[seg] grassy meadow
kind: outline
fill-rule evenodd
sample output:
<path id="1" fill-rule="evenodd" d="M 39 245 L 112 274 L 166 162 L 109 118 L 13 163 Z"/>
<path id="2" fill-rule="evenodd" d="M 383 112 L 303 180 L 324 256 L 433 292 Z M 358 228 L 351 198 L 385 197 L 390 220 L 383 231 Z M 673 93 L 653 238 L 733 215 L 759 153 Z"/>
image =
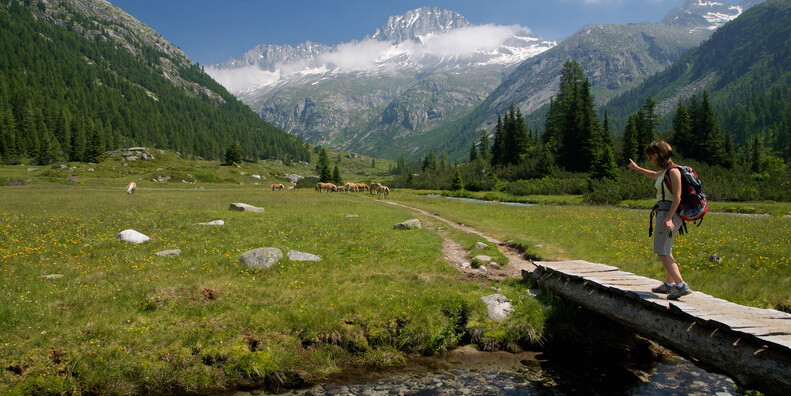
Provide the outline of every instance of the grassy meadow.
<path id="1" fill-rule="evenodd" d="M 111 394 L 213 392 L 245 386 L 292 387 L 326 379 L 350 366 L 373 368 L 403 364 L 411 354 L 434 354 L 467 342 L 486 350 L 532 348 L 553 338 L 553 323 L 570 321 L 553 313 L 554 305 L 531 298 L 522 280 L 507 280 L 493 286 L 514 301 L 516 312 L 503 324 L 489 321 L 480 298 L 496 292 L 486 284 L 468 280 L 445 261 L 438 229 L 474 254 L 487 254 L 500 263 L 508 260 L 493 247 L 477 252 L 471 247 L 483 238 L 450 228 L 444 223 L 380 201 L 368 194 L 319 194 L 310 189 L 270 191 L 270 183 L 285 183 L 284 173 L 313 174 L 309 164 L 247 163 L 231 167 L 205 161 L 186 161 L 169 152 L 155 151 L 156 160 L 128 162 L 113 157 L 98 164 L 73 164 L 68 168 L 0 166 L 0 356 L 0 394 L 63 393 Z M 451 200 L 422 191 L 395 189 L 390 199 L 473 227 L 493 237 L 522 244 L 530 255 L 546 259 L 582 259 L 611 265 L 659 280 L 664 276 L 647 234 L 649 201 L 629 201 L 619 207 L 583 205 L 579 196 L 526 196 L 519 199 L 540 204 L 528 207 Z M 788 204 L 763 202 L 734 204 L 713 202 L 703 225 L 678 238 L 673 251 L 691 288 L 742 304 L 787 309 L 791 306 L 791 221 Z M 249 270 L 237 259 L 244 252 L 263 246 L 321 255 L 321 262 L 293 262 L 285 258 L 268 270 Z M 370 159 L 340 157 L 344 180 L 383 180 L 390 164 L 380 160 L 372 169 Z M 131 228 L 152 238 L 139 246 L 117 241 L 117 233 Z M 422 230 L 397 231 L 392 225 L 417 216 L 425 226 Z M 266 213 L 242 213 L 228 210 L 233 201 L 264 207 Z M 502 193 L 473 193 L 476 198 L 511 200 Z M 129 197 L 122 189 L 131 180 L 138 182 L 138 193 Z M 154 252 L 180 248 L 179 257 L 159 257 Z M 195 225 L 224 219 L 224 226 Z M 760 216 L 724 212 L 765 213 Z M 716 253 L 722 262 L 707 260 Z M 152 181 L 170 176 L 169 182 Z"/>
<path id="2" fill-rule="evenodd" d="M 473 203 L 425 195 L 421 192 L 401 193 L 392 195 L 401 202 L 470 226 L 501 240 L 513 240 L 527 247 L 529 253 L 546 260 L 561 259 L 579 259 L 616 266 L 626 271 L 664 281 L 664 270 L 652 250 L 651 240 L 648 236 L 649 210 L 654 202 L 629 202 L 630 207 L 643 207 L 639 209 L 608 206 L 574 205 L 571 197 L 565 201 L 558 197 L 539 198 L 551 202 L 561 202 L 563 205 L 547 204 L 525 207 L 509 206 L 492 203 Z M 787 216 L 788 204 L 754 203 L 712 203 L 710 211 L 699 227 L 689 224 L 689 234 L 676 236 L 673 252 L 683 276 L 693 289 L 742 304 L 764 308 L 791 306 L 791 217 Z M 742 209 L 748 213 L 715 212 L 723 208 Z M 721 262 L 708 260 L 712 254 L 722 258 Z M 748 214 L 753 212 L 775 213 L 762 215 Z"/>
<path id="3" fill-rule="evenodd" d="M 376 367 L 403 363 L 408 353 L 434 354 L 456 345 L 470 325 L 491 342 L 518 342 L 540 335 L 545 313 L 517 282 L 503 288 L 516 303 L 517 313 L 512 321 L 500 324 L 487 321 L 480 298 L 494 291 L 466 281 L 442 259 L 441 239 L 429 229 L 439 224 L 423 218 L 424 230 L 394 231 L 393 225 L 416 215 L 360 194 L 321 194 L 305 190 L 272 192 L 264 188 L 200 189 L 142 189 L 130 197 L 119 187 L 24 186 L 0 188 L 0 295 L 4 303 L 0 307 L 0 366 L 0 393 L 37 393 L 82 392 L 108 394 L 151 392 L 202 392 L 246 385 L 292 386 L 324 379 L 348 365 Z M 243 251 L 259 247 L 277 247 L 283 251 L 296 250 L 320 255 L 321 262 L 292 262 L 285 258 L 269 270 L 249 270 L 237 260 Z M 118 232 L 131 228 L 151 237 L 150 241 L 136 246 L 116 240 Z M 227 209 L 233 201 L 264 207 L 266 213 L 241 213 Z M 159 257 L 153 253 L 168 249 L 182 249 L 179 257 Z M 224 219 L 225 226 L 198 226 L 196 223 Z M 56 273 L 63 278 L 41 278 Z"/>

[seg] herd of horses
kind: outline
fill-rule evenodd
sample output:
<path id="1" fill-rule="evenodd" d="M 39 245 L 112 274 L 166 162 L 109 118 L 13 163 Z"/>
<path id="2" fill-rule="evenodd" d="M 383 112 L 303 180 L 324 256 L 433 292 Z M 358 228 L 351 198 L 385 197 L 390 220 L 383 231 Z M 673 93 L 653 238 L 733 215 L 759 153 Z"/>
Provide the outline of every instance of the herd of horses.
<path id="1" fill-rule="evenodd" d="M 378 198 L 389 198 L 390 189 L 380 183 L 375 182 L 368 185 L 364 183 L 355 183 L 349 182 L 342 186 L 337 186 L 332 183 L 320 182 L 316 184 L 315 191 L 320 192 L 338 192 L 342 191 L 349 192 L 355 192 L 366 191 L 372 194 L 376 193 Z"/>
<path id="2" fill-rule="evenodd" d="M 332 183 L 326 183 L 320 182 L 316 184 L 315 191 L 319 192 L 326 191 L 327 193 L 332 192 L 338 192 L 342 191 L 349 192 L 355 192 L 366 191 L 372 194 L 376 193 L 378 198 L 389 198 L 390 189 L 380 183 L 375 182 L 368 185 L 364 183 L 355 183 L 349 182 L 342 186 L 337 186 Z M 271 187 L 272 191 L 285 189 L 290 190 L 294 190 L 294 186 L 288 186 L 287 188 L 282 184 L 272 184 Z M 137 188 L 135 182 L 130 182 L 128 185 L 126 190 L 127 194 L 134 194 Z"/>

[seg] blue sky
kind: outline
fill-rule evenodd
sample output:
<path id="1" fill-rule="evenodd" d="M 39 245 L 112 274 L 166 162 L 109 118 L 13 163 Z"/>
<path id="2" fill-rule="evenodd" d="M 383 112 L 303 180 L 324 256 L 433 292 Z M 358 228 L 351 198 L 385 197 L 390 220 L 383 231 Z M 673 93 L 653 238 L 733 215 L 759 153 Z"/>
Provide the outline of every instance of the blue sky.
<path id="1" fill-rule="evenodd" d="M 385 24 L 389 16 L 402 14 L 409 10 L 425 6 L 436 6 L 458 12 L 474 24 L 519 25 L 530 29 L 534 35 L 545 39 L 558 40 L 570 35 L 585 24 L 627 23 L 647 21 L 658 23 L 671 9 L 682 6 L 685 0 L 414 0 L 143 0 L 109 0 L 114 4 L 160 33 L 165 39 L 182 49 L 190 58 L 204 65 L 219 63 L 231 58 L 239 58 L 243 53 L 259 44 L 287 44 L 292 46 L 307 41 L 330 44 L 363 38 Z M 725 1 L 734 4 L 739 1 Z"/>

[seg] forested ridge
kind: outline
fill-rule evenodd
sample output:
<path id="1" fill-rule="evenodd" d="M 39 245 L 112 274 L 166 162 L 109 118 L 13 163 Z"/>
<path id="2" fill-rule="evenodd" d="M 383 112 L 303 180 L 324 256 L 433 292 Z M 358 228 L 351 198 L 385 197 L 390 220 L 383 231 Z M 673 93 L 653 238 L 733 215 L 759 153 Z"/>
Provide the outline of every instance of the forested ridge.
<path id="1" fill-rule="evenodd" d="M 662 130 L 671 128 L 678 100 L 687 100 L 693 94 L 707 91 L 711 101 L 711 106 L 723 130 L 729 134 L 736 148 L 750 144 L 756 136 L 767 148 L 786 160 L 791 159 L 791 2 L 779 0 L 771 0 L 748 10 L 738 18 L 722 27 L 697 49 L 690 51 L 666 70 L 649 78 L 638 87 L 611 101 L 606 105 L 615 131 L 621 131 L 629 116 L 640 107 L 646 97 L 653 97 L 656 101 L 665 103 L 664 118 L 660 120 Z"/>
<path id="2" fill-rule="evenodd" d="M 263 121 L 248 107 L 237 100 L 194 63 L 170 57 L 159 48 L 133 41 L 137 47 L 131 50 L 114 40 L 113 21 L 84 15 L 63 1 L 54 9 L 46 8 L 42 2 L 0 2 L 0 107 L 0 154 L 5 163 L 19 163 L 24 157 L 43 164 L 61 161 L 96 161 L 108 150 L 132 146 L 151 146 L 180 152 L 184 156 L 220 160 L 228 146 L 235 142 L 241 147 L 243 157 L 251 160 L 271 158 L 309 161 L 310 153 L 306 143 Z"/>

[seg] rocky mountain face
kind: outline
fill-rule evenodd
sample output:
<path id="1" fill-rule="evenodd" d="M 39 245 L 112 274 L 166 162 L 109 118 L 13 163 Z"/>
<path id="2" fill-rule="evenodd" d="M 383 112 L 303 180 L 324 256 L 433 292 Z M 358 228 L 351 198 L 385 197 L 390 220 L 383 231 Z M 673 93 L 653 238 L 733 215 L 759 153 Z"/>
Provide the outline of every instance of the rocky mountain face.
<path id="1" fill-rule="evenodd" d="M 556 44 L 533 37 L 521 28 L 488 25 L 476 26 L 457 13 L 434 7 L 425 7 L 390 17 L 386 24 L 362 40 L 328 46 L 308 42 L 295 46 L 261 45 L 247 52 L 240 58 L 207 68 L 207 72 L 260 114 L 263 119 L 313 143 L 364 153 L 369 152 L 395 158 L 398 154 L 380 150 L 391 139 L 409 140 L 448 121 L 462 117 L 479 103 L 521 62 L 552 47 Z M 413 151 L 422 148 L 416 145 L 408 148 Z"/>
<path id="2" fill-rule="evenodd" d="M 616 96 L 636 86 L 646 78 L 665 69 L 689 50 L 698 46 L 719 27 L 738 16 L 747 8 L 761 1 L 744 2 L 737 7 L 719 2 L 702 0 L 688 0 L 682 8 L 671 11 L 664 20 L 658 23 L 621 24 L 585 26 L 550 50 L 526 60 L 491 93 L 478 108 L 451 129 L 442 127 L 429 132 L 432 142 L 445 147 L 448 153 L 458 147 L 456 155 L 464 155 L 468 149 L 452 141 L 459 139 L 468 143 L 477 136 L 477 130 L 484 129 L 491 130 L 496 122 L 497 114 L 504 114 L 511 104 L 517 105 L 535 127 L 543 126 L 543 114 L 541 110 L 557 92 L 560 73 L 564 62 L 572 58 L 580 63 L 590 81 L 597 105 L 603 105 Z"/>
<path id="3" fill-rule="evenodd" d="M 181 50 L 167 41 L 155 31 L 127 13 L 104 0 L 42 0 L 43 8 L 43 16 L 48 22 L 58 26 L 67 27 L 72 21 L 65 19 L 73 15 L 81 15 L 86 17 L 84 24 L 78 21 L 75 30 L 83 37 L 91 41 L 96 40 L 111 41 L 142 60 L 146 57 L 146 51 L 153 51 L 162 54 L 153 61 L 160 74 L 175 85 L 196 94 L 205 94 L 217 103 L 223 103 L 224 99 L 219 94 L 204 86 L 181 77 L 179 71 L 180 67 L 195 64 Z M 99 19 L 101 23 L 92 22 Z"/>

